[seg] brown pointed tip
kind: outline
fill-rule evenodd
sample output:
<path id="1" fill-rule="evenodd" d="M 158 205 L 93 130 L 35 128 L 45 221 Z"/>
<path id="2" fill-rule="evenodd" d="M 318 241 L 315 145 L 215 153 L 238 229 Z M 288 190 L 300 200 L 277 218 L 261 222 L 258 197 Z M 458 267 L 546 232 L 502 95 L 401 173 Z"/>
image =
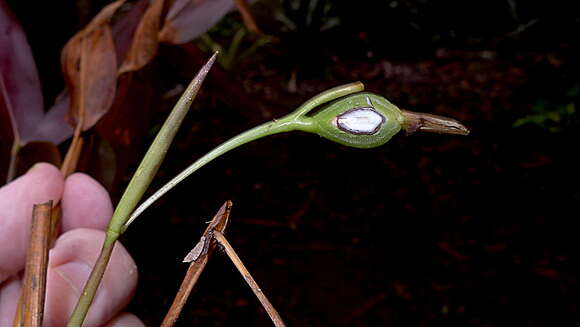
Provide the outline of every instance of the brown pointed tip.
<path id="1" fill-rule="evenodd" d="M 468 135 L 470 132 L 463 124 L 456 120 L 451 118 L 435 115 L 423 113 L 419 113 L 405 110 L 401 110 L 404 117 L 403 127 L 409 135 L 417 131 L 445 134 Z"/>

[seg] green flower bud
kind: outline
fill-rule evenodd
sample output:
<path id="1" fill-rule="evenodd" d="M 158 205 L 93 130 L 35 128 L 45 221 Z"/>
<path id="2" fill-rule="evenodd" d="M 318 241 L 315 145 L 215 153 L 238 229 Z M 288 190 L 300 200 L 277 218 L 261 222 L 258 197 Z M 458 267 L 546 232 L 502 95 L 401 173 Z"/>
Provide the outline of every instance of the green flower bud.
<path id="1" fill-rule="evenodd" d="M 370 93 L 359 93 L 341 98 L 327 105 L 311 117 L 315 125 L 313 132 L 332 141 L 348 146 L 360 148 L 373 148 L 384 144 L 400 131 L 404 121 L 404 117 L 399 109 L 383 97 Z"/>

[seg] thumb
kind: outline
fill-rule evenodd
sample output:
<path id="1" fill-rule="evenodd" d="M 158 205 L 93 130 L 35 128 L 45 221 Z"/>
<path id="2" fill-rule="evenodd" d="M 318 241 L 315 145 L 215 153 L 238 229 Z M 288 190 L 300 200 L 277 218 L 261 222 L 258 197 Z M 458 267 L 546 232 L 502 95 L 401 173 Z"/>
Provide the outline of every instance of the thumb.
<path id="1" fill-rule="evenodd" d="M 57 326 L 65 326 L 81 293 L 100 251 L 105 235 L 103 231 L 82 228 L 72 230 L 60 236 L 50 253 L 49 268 L 47 278 L 47 291 L 44 327 Z M 109 321 L 128 304 L 135 290 L 137 282 L 137 268 L 134 261 L 123 246 L 117 242 L 100 286 L 86 318 L 84 326 L 101 326 Z"/>

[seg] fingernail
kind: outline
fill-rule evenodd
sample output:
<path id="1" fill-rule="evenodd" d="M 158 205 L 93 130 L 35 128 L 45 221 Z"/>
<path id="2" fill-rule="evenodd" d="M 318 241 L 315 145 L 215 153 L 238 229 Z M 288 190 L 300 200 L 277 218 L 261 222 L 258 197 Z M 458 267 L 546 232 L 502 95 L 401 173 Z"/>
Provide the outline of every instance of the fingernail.
<path id="1" fill-rule="evenodd" d="M 81 294 L 81 290 L 85 283 L 92 269 L 92 267 L 86 263 L 82 262 L 77 262 L 73 261 L 58 266 L 53 268 L 56 273 L 62 277 L 77 294 Z"/>

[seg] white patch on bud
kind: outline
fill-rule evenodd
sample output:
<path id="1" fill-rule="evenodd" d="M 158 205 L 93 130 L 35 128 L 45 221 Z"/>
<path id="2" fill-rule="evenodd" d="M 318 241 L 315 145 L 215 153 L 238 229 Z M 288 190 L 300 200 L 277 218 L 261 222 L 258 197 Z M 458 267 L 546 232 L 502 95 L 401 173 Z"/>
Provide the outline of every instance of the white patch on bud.
<path id="1" fill-rule="evenodd" d="M 362 107 L 358 108 L 352 109 L 336 117 L 336 126 L 340 129 L 348 133 L 360 135 L 360 134 L 367 135 L 374 134 L 379 130 L 381 125 L 385 120 L 383 116 L 371 107 Z"/>

